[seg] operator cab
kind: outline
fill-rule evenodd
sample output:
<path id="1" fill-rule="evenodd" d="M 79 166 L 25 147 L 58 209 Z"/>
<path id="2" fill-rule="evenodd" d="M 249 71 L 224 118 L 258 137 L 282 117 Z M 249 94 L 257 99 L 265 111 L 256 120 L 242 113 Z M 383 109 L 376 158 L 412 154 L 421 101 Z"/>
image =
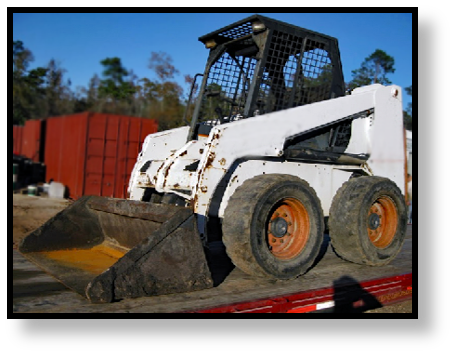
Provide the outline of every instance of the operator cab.
<path id="1" fill-rule="evenodd" d="M 195 105 L 188 140 L 208 135 L 212 127 L 216 125 L 338 97 L 345 95 L 345 89 L 338 48 L 337 39 L 259 15 L 255 15 L 198 38 L 210 51 L 203 78 Z"/>

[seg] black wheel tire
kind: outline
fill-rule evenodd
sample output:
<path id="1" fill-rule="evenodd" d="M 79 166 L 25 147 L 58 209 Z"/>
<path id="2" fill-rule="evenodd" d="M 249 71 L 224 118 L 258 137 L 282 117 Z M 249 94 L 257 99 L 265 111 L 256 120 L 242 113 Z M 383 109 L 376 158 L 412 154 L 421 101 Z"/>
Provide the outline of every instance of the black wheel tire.
<path id="1" fill-rule="evenodd" d="M 269 277 L 277 279 L 291 279 L 303 274 L 311 267 L 320 251 L 323 240 L 324 220 L 320 202 L 315 192 L 308 183 L 296 177 L 289 175 L 270 174 L 252 178 L 246 181 L 232 195 L 225 211 L 223 223 L 223 240 L 228 254 L 234 264 L 246 273 L 255 276 Z M 276 231 L 276 226 L 285 224 L 286 228 Z M 279 233 L 284 233 L 277 237 L 272 233 Z"/>
<path id="2" fill-rule="evenodd" d="M 407 227 L 406 208 L 404 197 L 396 184 L 389 179 L 375 176 L 365 176 L 352 179 L 343 184 L 334 197 L 330 210 L 329 223 L 329 232 L 333 248 L 337 255 L 344 259 L 355 263 L 375 266 L 379 266 L 387 264 L 396 257 L 403 245 Z"/>

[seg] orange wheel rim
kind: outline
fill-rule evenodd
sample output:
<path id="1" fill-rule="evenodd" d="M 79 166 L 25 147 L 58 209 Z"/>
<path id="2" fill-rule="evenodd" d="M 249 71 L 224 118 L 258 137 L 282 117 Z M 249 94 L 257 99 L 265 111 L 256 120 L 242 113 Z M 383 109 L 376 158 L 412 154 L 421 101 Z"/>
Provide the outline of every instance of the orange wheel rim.
<path id="1" fill-rule="evenodd" d="M 268 222 L 267 239 L 270 252 L 277 258 L 283 260 L 289 260 L 297 256 L 304 248 L 309 238 L 310 228 L 310 224 L 309 215 L 306 209 L 302 203 L 296 199 L 292 198 L 285 198 L 276 204 L 271 212 L 271 216 Z"/>
<path id="2" fill-rule="evenodd" d="M 378 248 L 384 248 L 390 245 L 395 235 L 398 224 L 398 217 L 397 208 L 392 199 L 386 196 L 384 196 L 377 199 L 372 205 L 369 210 L 368 217 L 368 236 L 373 245 Z"/>

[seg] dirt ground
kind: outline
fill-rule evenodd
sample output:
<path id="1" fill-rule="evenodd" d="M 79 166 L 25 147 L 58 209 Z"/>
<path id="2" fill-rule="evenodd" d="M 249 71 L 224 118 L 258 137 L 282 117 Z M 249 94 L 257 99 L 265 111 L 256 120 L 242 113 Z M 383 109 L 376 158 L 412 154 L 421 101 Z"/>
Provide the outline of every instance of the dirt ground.
<path id="1" fill-rule="evenodd" d="M 71 204 L 73 201 L 62 199 L 56 199 L 18 194 L 13 194 L 13 248 L 17 247 L 19 242 L 28 234 L 40 226 L 56 214 Z"/>
<path id="2" fill-rule="evenodd" d="M 13 248 L 17 248 L 20 241 L 28 234 L 40 226 L 52 217 L 72 203 L 72 201 L 63 199 L 52 199 L 44 197 L 31 196 L 19 194 L 13 194 Z M 412 313 L 412 300 L 403 302 L 368 311 L 365 313 Z M 407 235 L 412 235 L 412 226 L 408 225 Z"/>

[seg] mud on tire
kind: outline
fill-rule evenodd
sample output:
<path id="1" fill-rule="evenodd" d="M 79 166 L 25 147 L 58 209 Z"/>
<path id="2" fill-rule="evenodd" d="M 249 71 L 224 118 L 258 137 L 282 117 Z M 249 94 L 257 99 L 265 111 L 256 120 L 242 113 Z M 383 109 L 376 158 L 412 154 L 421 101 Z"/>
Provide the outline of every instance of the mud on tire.
<path id="1" fill-rule="evenodd" d="M 223 241 L 226 246 L 227 253 L 235 265 L 250 275 L 286 279 L 294 278 L 306 272 L 313 263 L 319 252 L 322 244 L 324 226 L 322 209 L 318 198 L 315 192 L 308 183 L 296 177 L 289 175 L 270 174 L 253 178 L 248 180 L 234 192 L 225 211 L 223 225 Z"/>

